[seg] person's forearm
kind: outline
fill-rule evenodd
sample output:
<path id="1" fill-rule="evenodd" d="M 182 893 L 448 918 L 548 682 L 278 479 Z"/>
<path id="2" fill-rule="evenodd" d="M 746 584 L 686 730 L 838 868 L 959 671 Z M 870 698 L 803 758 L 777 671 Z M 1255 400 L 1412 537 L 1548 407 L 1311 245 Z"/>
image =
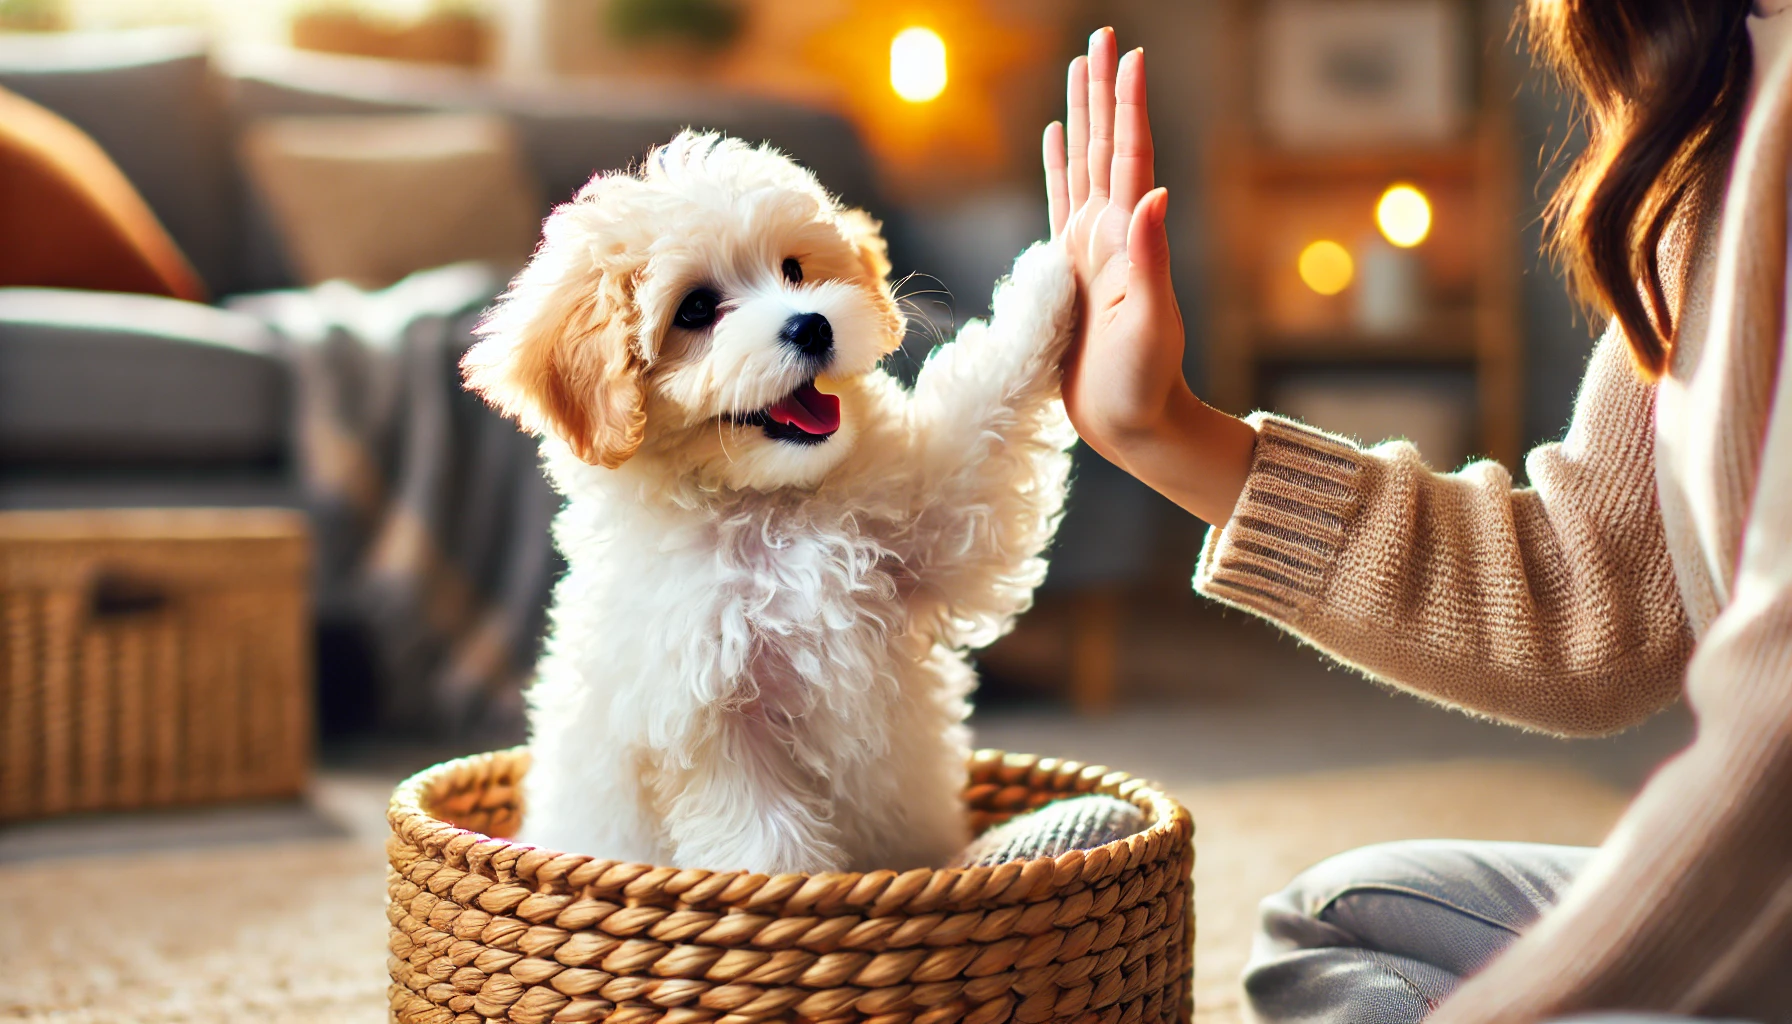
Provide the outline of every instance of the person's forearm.
<path id="1" fill-rule="evenodd" d="M 1120 433 L 1098 449 L 1101 454 L 1189 512 L 1222 529 L 1230 518 L 1249 473 L 1257 436 L 1255 429 L 1245 422 L 1207 406 L 1184 386 L 1176 387 L 1161 419 L 1150 429 Z"/>

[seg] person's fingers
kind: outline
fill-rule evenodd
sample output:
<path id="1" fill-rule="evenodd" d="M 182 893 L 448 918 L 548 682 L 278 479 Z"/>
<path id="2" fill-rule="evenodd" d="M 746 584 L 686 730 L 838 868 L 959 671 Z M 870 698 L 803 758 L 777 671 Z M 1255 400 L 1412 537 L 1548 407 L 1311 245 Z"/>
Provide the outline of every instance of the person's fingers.
<path id="1" fill-rule="evenodd" d="M 1083 246 L 1085 264 L 1092 268 L 1105 267 L 1117 257 L 1126 257 L 1131 211 L 1099 197 L 1093 197 L 1085 211 L 1087 230 L 1078 237 L 1078 244 Z"/>
<path id="2" fill-rule="evenodd" d="M 1115 145 L 1110 186 L 1112 203 L 1131 211 L 1154 185 L 1153 146 L 1146 99 L 1144 52 L 1142 48 L 1130 52 L 1121 60 L 1116 85 Z"/>
<path id="3" fill-rule="evenodd" d="M 1090 195 L 1104 197 L 1108 195 L 1114 147 L 1114 91 L 1117 57 L 1115 36 L 1112 28 L 1101 28 L 1091 35 L 1088 59 L 1088 113 L 1089 119 L 1088 161 Z"/>
<path id="4" fill-rule="evenodd" d="M 1079 209 L 1087 199 L 1089 188 L 1087 157 L 1087 147 L 1089 131 L 1087 59 L 1081 55 L 1070 62 L 1067 77 L 1067 126 L 1068 192 L 1071 212 Z"/>
<path id="5" fill-rule="evenodd" d="M 1061 122 L 1054 121 L 1045 128 L 1043 139 L 1043 160 L 1051 237 L 1055 239 L 1062 234 L 1068 221 L 1069 202 L 1066 155 L 1064 144 L 1064 128 Z"/>
<path id="6" fill-rule="evenodd" d="M 1157 187 L 1147 194 L 1134 209 L 1128 231 L 1127 250 L 1129 264 L 1127 294 L 1129 298 L 1136 293 L 1149 302 L 1168 300 L 1174 302 L 1170 265 L 1170 254 L 1165 224 L 1168 202 L 1167 189 Z"/>

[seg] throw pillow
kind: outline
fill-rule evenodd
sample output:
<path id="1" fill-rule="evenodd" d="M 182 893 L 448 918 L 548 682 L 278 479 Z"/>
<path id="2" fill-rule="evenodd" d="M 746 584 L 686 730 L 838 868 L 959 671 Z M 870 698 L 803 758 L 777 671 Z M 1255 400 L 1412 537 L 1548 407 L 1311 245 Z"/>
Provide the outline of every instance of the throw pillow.
<path id="1" fill-rule="evenodd" d="M 194 270 L 124 174 L 90 137 L 60 116 L 9 91 L 0 88 L 0 239 L 0 286 L 37 286 L 140 293 L 203 301 L 205 290 Z"/>
<path id="2" fill-rule="evenodd" d="M 539 232 L 541 207 L 528 176 L 513 132 L 502 119 L 488 115 L 421 114 L 417 115 L 267 118 L 245 132 L 244 151 L 252 182 L 270 206 L 294 268 L 308 285 L 339 278 L 366 287 L 386 286 L 418 270 L 466 260 L 485 260 L 509 269 L 521 266 L 532 250 Z"/>
<path id="3" fill-rule="evenodd" d="M 243 213 L 228 94 L 232 89 L 211 65 L 212 40 L 197 28 L 153 28 L 41 33 L 0 33 L 0 85 L 58 114 L 90 136 L 124 173 L 216 297 L 248 288 L 242 273 Z M 44 5 L 40 0 L 34 6 L 70 7 L 66 0 Z M 132 4 L 112 3 L 120 13 Z"/>

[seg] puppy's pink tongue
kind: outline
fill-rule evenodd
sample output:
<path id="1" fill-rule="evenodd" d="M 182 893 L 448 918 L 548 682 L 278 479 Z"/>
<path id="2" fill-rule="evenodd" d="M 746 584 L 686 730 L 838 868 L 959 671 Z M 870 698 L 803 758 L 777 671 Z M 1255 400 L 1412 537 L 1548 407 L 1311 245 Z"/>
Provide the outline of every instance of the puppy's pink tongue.
<path id="1" fill-rule="evenodd" d="M 818 391 L 812 384 L 804 384 L 790 395 L 768 409 L 767 413 L 775 422 L 795 427 L 808 434 L 827 435 L 838 431 L 840 424 L 839 397 Z"/>

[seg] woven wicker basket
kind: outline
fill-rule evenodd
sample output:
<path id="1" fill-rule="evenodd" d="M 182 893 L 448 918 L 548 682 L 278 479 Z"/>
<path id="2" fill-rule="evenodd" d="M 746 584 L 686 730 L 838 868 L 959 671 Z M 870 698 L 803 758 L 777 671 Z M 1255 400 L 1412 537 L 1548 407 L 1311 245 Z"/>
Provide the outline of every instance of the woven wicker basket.
<path id="1" fill-rule="evenodd" d="M 400 1024 L 639 1022 L 743 1024 L 776 1021 L 938 1024 L 1187 1022 L 1191 1017 L 1193 825 L 1187 811 L 1152 785 L 1103 768 L 984 750 L 973 758 L 965 796 L 979 829 L 1074 792 L 1103 792 L 1130 800 L 1153 822 L 1146 831 L 1096 849 L 992 867 L 776 876 L 627 864 L 542 850 L 505 840 L 520 822 L 519 787 L 529 756 L 521 749 L 468 757 L 428 769 L 398 787 L 389 809 L 391 1008 Z"/>
<path id="2" fill-rule="evenodd" d="M 306 783 L 310 749 L 310 663 L 307 584 L 309 548 L 304 517 L 284 510 L 110 510 L 0 513 L 0 821 L 68 812 L 293 795 Z"/>

